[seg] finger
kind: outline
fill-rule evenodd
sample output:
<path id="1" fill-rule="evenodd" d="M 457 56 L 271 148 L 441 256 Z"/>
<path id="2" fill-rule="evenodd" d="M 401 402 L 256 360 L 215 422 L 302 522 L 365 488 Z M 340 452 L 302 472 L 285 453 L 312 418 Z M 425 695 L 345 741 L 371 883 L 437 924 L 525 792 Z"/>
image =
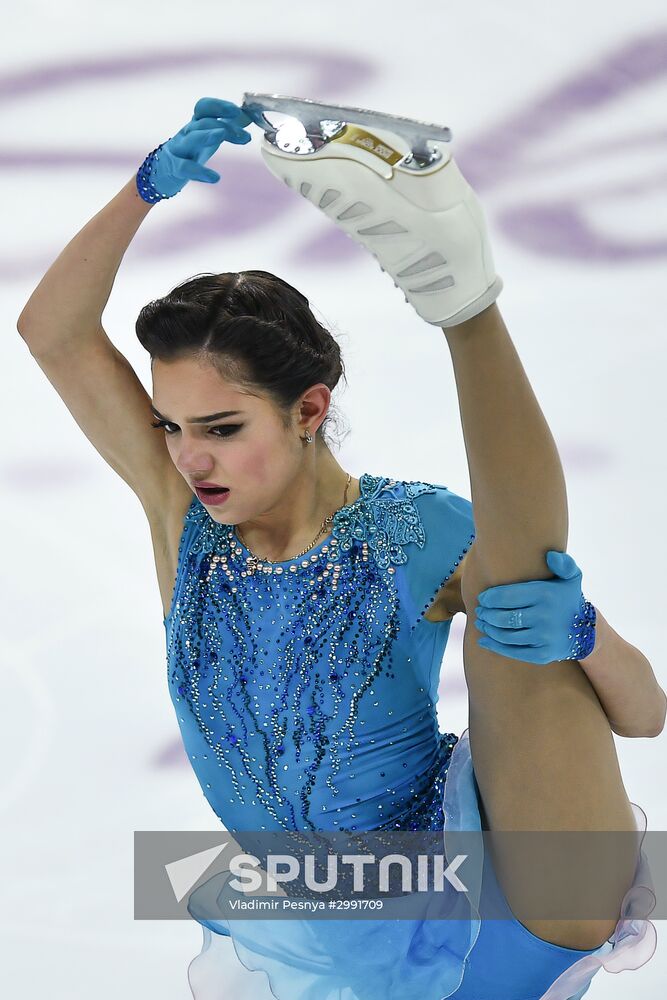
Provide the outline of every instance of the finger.
<path id="1" fill-rule="evenodd" d="M 577 576 L 581 572 L 574 559 L 567 553 L 554 550 L 548 550 L 546 557 L 546 561 L 549 568 L 553 573 L 563 579 L 571 579 Z"/>
<path id="2" fill-rule="evenodd" d="M 258 104 L 254 104 L 250 103 L 243 106 L 242 110 L 249 120 L 263 129 L 266 129 L 268 123 L 261 108 Z"/>
<path id="3" fill-rule="evenodd" d="M 511 630 L 498 628 L 486 623 L 479 623 L 475 622 L 476 628 L 487 636 L 500 643 L 514 646 L 517 645 L 524 645 L 530 647 L 536 647 L 541 645 L 538 640 L 538 635 L 534 629 L 517 629 Z"/>
<path id="4" fill-rule="evenodd" d="M 237 144 L 244 144 L 252 140 L 252 136 L 242 129 L 238 129 L 230 125 L 226 125 L 223 130 L 222 141 L 225 141 Z M 206 135 L 206 129 L 203 134 Z"/>
<path id="5" fill-rule="evenodd" d="M 490 607 L 506 609 L 513 609 L 534 606 L 532 599 L 535 580 L 492 587 L 480 592 L 478 596 L 479 604 L 485 607 Z"/>
<path id="6" fill-rule="evenodd" d="M 226 141 L 236 144 L 246 144 L 252 140 L 252 136 L 248 133 L 241 129 L 232 129 L 230 128 L 226 137 L 225 138 Z"/>
<path id="7" fill-rule="evenodd" d="M 535 625 L 533 609 L 531 607 L 509 610 L 494 609 L 479 607 L 475 609 L 476 618 L 484 622 L 500 628 L 511 629 L 517 629 L 533 627 Z"/>
<path id="8" fill-rule="evenodd" d="M 221 132 L 224 138 L 228 138 L 233 142 L 233 136 L 244 142 L 252 138 L 248 132 L 232 123 L 228 122 L 222 122 L 215 118 L 208 117 L 197 121 L 192 121 L 186 124 L 181 131 L 181 135 L 190 135 L 194 134 L 198 135 L 202 132 Z"/>
<path id="9" fill-rule="evenodd" d="M 174 139 L 172 144 L 174 156 L 193 159 L 199 157 L 202 152 L 206 150 L 210 156 L 226 141 L 236 144 L 244 144 L 253 138 L 244 132 L 238 134 L 226 128 L 208 129 L 194 132 Z"/>
<path id="10" fill-rule="evenodd" d="M 220 180 L 220 174 L 213 170 L 202 165 L 195 161 L 185 159 L 175 158 L 172 170 L 173 175 L 179 179 L 188 180 L 196 180 L 208 183 L 215 183 Z"/>
<path id="11" fill-rule="evenodd" d="M 234 120 L 236 124 L 244 126 L 251 124 L 255 124 L 263 126 L 263 122 L 257 120 L 257 114 L 249 115 L 245 109 L 241 108 L 239 111 L 238 117 Z"/>
<path id="12" fill-rule="evenodd" d="M 209 147 L 214 151 L 227 139 L 227 130 L 224 126 L 213 129 L 207 129 L 178 135 L 171 140 L 170 149 L 175 156 L 193 158 L 202 148 Z"/>
<path id="13" fill-rule="evenodd" d="M 233 102 L 216 98 L 208 97 L 204 97 L 197 101 L 194 108 L 194 117 L 198 119 L 206 117 L 220 117 L 228 119 L 235 119 L 247 117 L 242 109 L 238 105 Z"/>

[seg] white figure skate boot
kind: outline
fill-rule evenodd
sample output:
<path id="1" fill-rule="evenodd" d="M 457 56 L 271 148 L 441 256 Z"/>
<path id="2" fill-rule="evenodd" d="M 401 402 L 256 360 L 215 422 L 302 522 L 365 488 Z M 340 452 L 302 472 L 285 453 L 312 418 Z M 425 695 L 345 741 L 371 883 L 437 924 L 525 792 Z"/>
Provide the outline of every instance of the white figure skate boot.
<path id="1" fill-rule="evenodd" d="M 442 144 L 452 138 L 449 128 L 356 108 L 318 104 L 298 98 L 245 93 L 242 107 L 264 131 L 261 153 L 269 170 L 325 213 L 345 234 L 368 248 L 424 321 L 442 327 L 454 326 L 480 313 L 496 300 L 504 284 L 496 274 L 483 211 L 474 191 Z M 290 120 L 277 127 L 264 116 L 266 111 L 290 116 Z M 372 134 L 361 127 L 369 124 Z M 396 148 L 408 144 L 409 150 Z"/>

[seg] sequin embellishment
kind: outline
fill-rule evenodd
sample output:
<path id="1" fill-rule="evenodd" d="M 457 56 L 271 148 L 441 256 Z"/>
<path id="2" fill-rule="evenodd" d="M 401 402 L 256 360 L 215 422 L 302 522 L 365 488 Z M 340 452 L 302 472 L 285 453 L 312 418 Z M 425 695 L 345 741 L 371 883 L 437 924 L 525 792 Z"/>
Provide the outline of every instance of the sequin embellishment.
<path id="1" fill-rule="evenodd" d="M 190 761 L 214 810 L 230 830 L 229 814 L 258 810 L 265 823 L 250 823 L 244 828 L 325 829 L 383 829 L 440 829 L 442 822 L 441 803 L 444 778 L 456 735 L 435 733 L 428 765 L 420 775 L 411 774 L 393 744 L 410 746 L 411 730 L 396 715 L 394 646 L 402 625 L 394 568 L 407 562 L 410 542 L 424 546 L 424 530 L 413 498 L 437 488 L 427 483 L 401 483 L 405 496 L 396 496 L 397 481 L 364 473 L 360 479 L 361 497 L 334 513 L 331 537 L 295 561 L 264 565 L 259 572 L 246 572 L 247 551 L 236 538 L 233 527 L 215 522 L 195 497 L 184 519 L 194 530 L 175 589 L 172 620 L 166 623 L 170 692 Z M 391 757 L 393 772 L 380 762 L 372 787 L 386 793 L 376 802 L 373 822 L 357 827 L 359 757 L 368 771 L 372 743 Z M 435 715 L 427 692 L 421 688 L 419 721 Z M 223 784 L 230 808 L 220 803 Z M 222 779 L 215 766 L 225 769 L 226 785 Z"/>
<path id="2" fill-rule="evenodd" d="M 595 606 L 581 594 L 579 611 L 575 615 L 571 627 L 571 631 L 568 635 L 568 639 L 572 640 L 569 655 L 564 659 L 582 660 L 592 652 L 595 644 L 597 617 Z"/>

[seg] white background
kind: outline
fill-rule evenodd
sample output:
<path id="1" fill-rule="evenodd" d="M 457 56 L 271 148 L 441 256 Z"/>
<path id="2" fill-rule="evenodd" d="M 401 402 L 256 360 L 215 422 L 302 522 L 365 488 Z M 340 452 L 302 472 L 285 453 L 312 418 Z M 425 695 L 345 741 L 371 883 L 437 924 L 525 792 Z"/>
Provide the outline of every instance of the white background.
<path id="1" fill-rule="evenodd" d="M 6 8 L 0 45 L 0 156 L 2 365 L 2 640 L 0 988 L 7 997 L 188 1000 L 187 964 L 199 950 L 202 933 L 195 923 L 133 920 L 133 830 L 217 828 L 183 752 L 167 689 L 161 609 L 147 524 L 138 500 L 93 450 L 15 332 L 17 316 L 46 269 L 76 232 L 124 186 L 148 152 L 186 123 L 199 96 L 215 96 L 239 102 L 245 89 L 290 94 L 417 117 L 453 128 L 452 152 L 480 195 L 489 223 L 496 264 L 506 286 L 498 302 L 559 447 L 569 488 L 570 551 L 584 572 L 584 591 L 621 635 L 644 651 L 664 686 L 663 568 L 664 562 L 664 284 L 667 265 L 664 108 L 667 104 L 667 13 L 659 0 L 613 5 L 594 0 L 536 6 L 528 0 L 384 3 L 152 2 L 102 5 L 38 0 Z M 444 335 L 418 318 L 368 253 L 335 231 L 321 213 L 279 185 L 262 166 L 257 140 L 244 148 L 224 144 L 210 163 L 223 177 L 216 187 L 192 183 L 176 198 L 153 209 L 121 264 L 104 318 L 105 329 L 151 391 L 148 358 L 135 340 L 134 323 L 140 306 L 201 271 L 268 269 L 303 289 L 342 344 L 350 387 L 333 396 L 348 432 L 336 457 L 346 470 L 435 482 L 470 497 L 452 368 Z M 650 830 L 667 829 L 663 738 L 615 741 L 628 794 L 647 812 Z M 593 998 L 659 997 L 667 970 L 661 939 L 654 959 L 637 973 L 598 974 L 587 995 Z M 467 726 L 459 615 L 444 660 L 439 714 L 441 729 L 460 733 Z M 261 973 L 238 980 L 233 961 L 219 996 L 267 997 Z M 588 249 L 576 229 L 588 230 Z"/>

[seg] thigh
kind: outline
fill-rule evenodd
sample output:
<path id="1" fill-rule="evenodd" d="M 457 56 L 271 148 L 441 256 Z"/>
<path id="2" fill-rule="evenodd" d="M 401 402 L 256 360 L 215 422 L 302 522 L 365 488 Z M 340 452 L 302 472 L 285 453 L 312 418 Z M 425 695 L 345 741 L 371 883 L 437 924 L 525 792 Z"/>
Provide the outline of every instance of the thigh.
<path id="1" fill-rule="evenodd" d="M 469 729 L 471 753 L 487 828 L 494 831 L 635 831 L 634 816 L 623 784 L 611 728 L 593 688 L 576 661 L 563 661 L 541 666 L 519 662 L 480 647 L 474 621 L 478 592 L 488 586 L 477 560 L 467 558 L 461 587 L 467 615 L 463 652 L 469 695 Z M 527 879 L 545 900 L 560 892 L 565 900 L 603 883 L 619 905 L 633 878 L 636 861 L 630 838 L 626 838 L 615 864 L 614 885 L 610 886 L 609 857 L 592 853 L 583 867 L 580 858 L 565 857 L 545 866 L 512 856 L 509 846 L 494 845 L 494 861 L 499 882 L 515 914 L 521 919 L 522 908 L 519 888 Z M 603 920 L 525 920 L 526 927 L 543 939 L 567 947 L 596 947 L 612 934 L 617 919 Z"/>

